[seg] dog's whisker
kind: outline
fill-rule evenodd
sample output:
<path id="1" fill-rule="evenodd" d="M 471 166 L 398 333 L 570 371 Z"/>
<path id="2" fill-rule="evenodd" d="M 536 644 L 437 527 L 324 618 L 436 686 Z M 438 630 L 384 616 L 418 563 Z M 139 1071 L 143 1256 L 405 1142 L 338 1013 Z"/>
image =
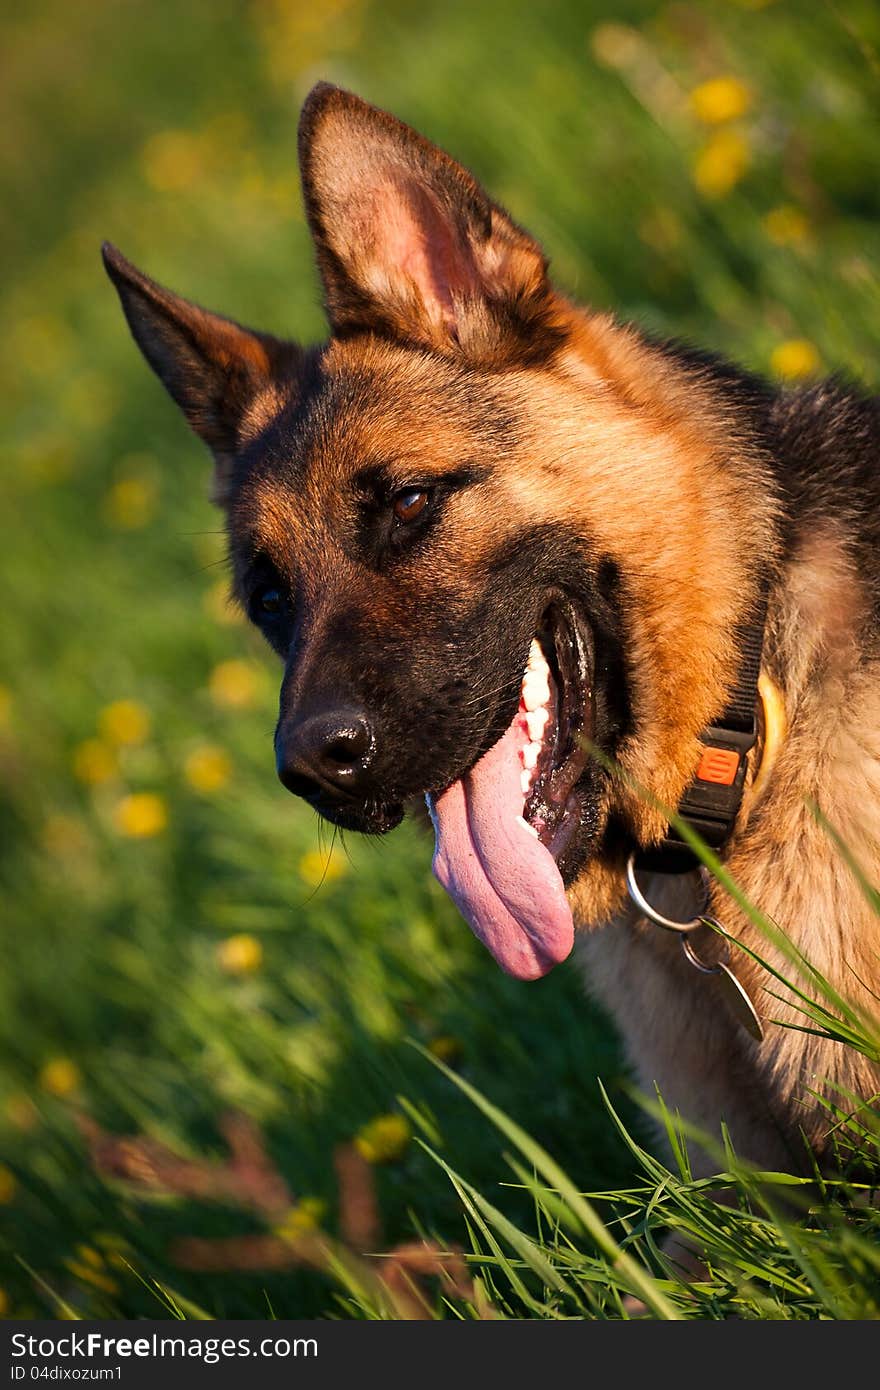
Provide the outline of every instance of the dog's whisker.
<path id="1" fill-rule="evenodd" d="M 217 560 L 209 562 L 190 571 L 189 572 L 192 577 L 205 573 L 210 570 L 221 566 L 225 567 L 229 567 L 230 563 L 229 557 L 225 556 Z"/>
<path id="2" fill-rule="evenodd" d="M 326 881 L 333 855 L 334 847 L 339 836 L 341 844 L 341 832 L 339 826 L 333 825 L 330 843 L 327 848 L 322 871 L 320 879 L 308 896 L 297 904 L 300 909 L 306 907 L 314 900 Z M 322 842 L 326 834 L 327 823 L 323 818 L 319 818 L 317 838 L 318 838 L 319 853 L 323 853 Z"/>
<path id="3" fill-rule="evenodd" d="M 471 699 L 463 701 L 456 705 L 456 709 L 469 710 L 476 706 L 488 706 L 497 697 L 507 694 L 513 695 L 519 688 L 521 683 L 521 677 L 510 680 L 499 686 L 476 694 Z"/>

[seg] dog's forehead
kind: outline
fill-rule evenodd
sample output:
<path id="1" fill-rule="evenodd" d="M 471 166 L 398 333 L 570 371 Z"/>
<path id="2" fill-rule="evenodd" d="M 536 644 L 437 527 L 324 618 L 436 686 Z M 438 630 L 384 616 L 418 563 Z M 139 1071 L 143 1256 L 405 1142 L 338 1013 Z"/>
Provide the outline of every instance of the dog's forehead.
<path id="1" fill-rule="evenodd" d="M 461 461 L 463 451 L 479 446 L 482 441 L 511 435 L 513 424 L 510 407 L 486 374 L 467 370 L 451 360 L 430 353 L 404 348 L 376 338 L 366 336 L 343 342 L 332 342 L 323 356 L 318 388 L 301 415 L 301 461 L 306 473 L 321 482 L 329 475 L 354 475 L 372 462 L 400 461 L 430 472 Z"/>
<path id="2" fill-rule="evenodd" d="M 401 487 L 428 479 L 469 462 L 510 453 L 519 435 L 518 413 L 496 380 L 436 356 L 367 337 L 345 342 L 332 342 L 319 358 L 310 383 L 303 395 L 280 413 L 260 443 L 244 479 L 236 512 L 249 531 L 269 541 L 280 533 L 314 529 L 340 505 L 344 509 L 360 480 L 372 470 L 386 471 Z"/>

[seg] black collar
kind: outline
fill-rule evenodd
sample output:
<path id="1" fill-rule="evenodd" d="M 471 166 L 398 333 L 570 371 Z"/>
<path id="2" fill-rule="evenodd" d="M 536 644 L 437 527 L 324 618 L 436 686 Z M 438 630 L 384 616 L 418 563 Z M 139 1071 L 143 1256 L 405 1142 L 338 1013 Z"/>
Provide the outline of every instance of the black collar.
<path id="1" fill-rule="evenodd" d="M 768 598 L 768 585 L 764 582 L 752 618 L 737 628 L 738 645 L 741 655 L 737 680 L 720 719 L 705 728 L 700 736 L 704 749 L 697 771 L 679 803 L 678 814 L 716 853 L 722 852 L 731 837 L 741 805 L 747 768 L 747 755 L 757 740 L 758 679 L 760 672 Z M 635 862 L 638 869 L 661 873 L 686 873 L 697 867 L 698 859 L 690 847 L 670 825 L 664 840 L 654 848 L 638 851 Z"/>

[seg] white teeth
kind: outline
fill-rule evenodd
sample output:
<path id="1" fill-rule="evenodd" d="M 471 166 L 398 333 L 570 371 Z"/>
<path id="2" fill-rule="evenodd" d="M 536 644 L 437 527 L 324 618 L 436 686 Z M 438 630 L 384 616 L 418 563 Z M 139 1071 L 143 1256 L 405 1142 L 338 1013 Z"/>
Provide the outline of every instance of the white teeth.
<path id="1" fill-rule="evenodd" d="M 540 752 L 540 744 L 532 742 L 524 746 L 521 753 L 523 764 L 526 769 L 532 769 L 536 767 Z"/>
<path id="2" fill-rule="evenodd" d="M 527 798 L 531 791 L 534 778 L 534 770 L 537 766 L 541 752 L 543 735 L 551 717 L 548 707 L 551 695 L 550 678 L 550 668 L 537 639 L 532 639 L 521 687 L 521 707 L 526 712 L 522 723 L 530 741 L 521 748 L 522 771 L 520 775 L 520 784 L 523 796 Z M 539 833 L 520 816 L 516 820 L 531 834 L 537 838 Z"/>
<path id="3" fill-rule="evenodd" d="M 549 676 L 551 670 L 536 638 L 532 639 L 521 688 L 521 699 L 526 711 L 532 713 L 549 703 L 550 694 Z"/>
<path id="4" fill-rule="evenodd" d="M 533 638 L 531 642 L 527 663 L 527 669 L 544 670 L 549 670 L 548 664 L 538 641 Z"/>
<path id="5" fill-rule="evenodd" d="M 550 669 L 539 644 L 535 638 L 531 643 L 529 654 L 522 682 L 521 694 L 522 702 L 527 712 L 532 713 L 549 703 L 550 687 L 549 683 Z"/>
<path id="6" fill-rule="evenodd" d="M 550 688 L 547 680 L 539 675 L 532 676 L 528 673 L 522 684 L 522 701 L 525 708 L 528 712 L 534 712 L 539 708 L 547 705 L 550 697 Z"/>
<path id="7" fill-rule="evenodd" d="M 540 742 L 550 718 L 549 710 L 545 708 L 541 708 L 528 712 L 525 718 L 525 723 L 530 739 L 535 742 Z"/>

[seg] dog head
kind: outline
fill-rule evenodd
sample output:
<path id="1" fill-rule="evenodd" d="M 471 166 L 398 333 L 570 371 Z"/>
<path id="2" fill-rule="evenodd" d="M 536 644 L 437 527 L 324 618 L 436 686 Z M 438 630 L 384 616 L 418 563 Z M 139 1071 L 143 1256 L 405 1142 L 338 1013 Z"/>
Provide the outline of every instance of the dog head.
<path id="1" fill-rule="evenodd" d="M 699 730 L 721 709 L 734 672 L 733 630 L 756 592 L 756 547 L 766 544 L 771 510 L 760 459 L 726 381 L 703 360 L 662 350 L 607 317 L 578 310 L 551 286 L 542 250 L 461 166 L 399 121 L 336 88 L 321 84 L 306 101 L 299 132 L 303 187 L 331 329 L 329 343 L 309 350 L 242 327 L 164 291 L 107 246 L 104 259 L 142 352 L 215 457 L 215 496 L 226 512 L 236 595 L 285 664 L 275 748 L 281 781 L 339 826 L 372 833 L 392 829 L 413 797 L 427 795 L 437 835 L 435 871 L 504 968 L 525 979 L 542 974 L 572 948 L 572 916 L 599 921 L 616 903 L 625 847 L 661 836 L 663 814 L 631 792 L 635 781 L 665 805 L 675 805 L 697 762 Z M 616 780 L 588 752 L 600 746 L 631 778 Z"/>

